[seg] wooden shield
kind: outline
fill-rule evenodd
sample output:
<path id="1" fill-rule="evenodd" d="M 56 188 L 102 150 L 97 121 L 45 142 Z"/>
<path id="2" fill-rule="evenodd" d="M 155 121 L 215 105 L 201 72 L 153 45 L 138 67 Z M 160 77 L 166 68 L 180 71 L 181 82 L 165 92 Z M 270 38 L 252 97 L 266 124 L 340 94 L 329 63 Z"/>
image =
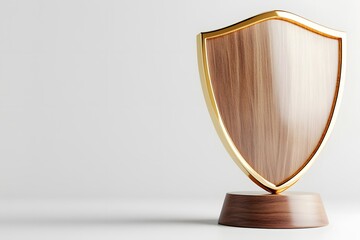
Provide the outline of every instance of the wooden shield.
<path id="1" fill-rule="evenodd" d="M 281 11 L 271 11 L 222 29 L 198 34 L 198 53 L 199 67 L 204 95 L 215 127 L 226 148 L 239 167 L 257 184 L 268 191 L 277 193 L 283 191 L 295 183 L 310 166 L 328 137 L 334 122 L 344 82 L 345 34 L 316 24 L 293 14 Z"/>

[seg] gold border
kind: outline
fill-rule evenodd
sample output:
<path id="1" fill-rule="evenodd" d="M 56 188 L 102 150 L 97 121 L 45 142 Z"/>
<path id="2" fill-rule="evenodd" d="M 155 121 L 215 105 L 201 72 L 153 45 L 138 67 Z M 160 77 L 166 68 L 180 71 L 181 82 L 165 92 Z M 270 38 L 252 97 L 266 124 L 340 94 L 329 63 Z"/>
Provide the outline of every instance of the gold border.
<path id="1" fill-rule="evenodd" d="M 258 185 L 264 189 L 272 193 L 279 193 L 285 190 L 297 182 L 302 175 L 310 168 L 328 139 L 333 128 L 338 111 L 343 91 L 345 78 L 346 42 L 346 33 L 324 27 L 301 17 L 288 12 L 276 10 L 258 15 L 235 24 L 218 30 L 197 34 L 197 41 L 198 63 L 203 92 L 210 115 L 217 132 L 223 144 L 234 161 L 247 176 Z M 215 99 L 207 63 L 206 46 L 206 40 L 228 34 L 251 26 L 264 21 L 271 20 L 272 18 L 289 22 L 313 32 L 332 39 L 337 39 L 339 43 L 339 64 L 337 86 L 334 96 L 333 104 L 327 125 L 321 138 L 318 145 L 299 171 L 284 182 L 279 185 L 275 185 L 264 178 L 251 167 L 242 156 L 229 135 L 224 125 Z"/>

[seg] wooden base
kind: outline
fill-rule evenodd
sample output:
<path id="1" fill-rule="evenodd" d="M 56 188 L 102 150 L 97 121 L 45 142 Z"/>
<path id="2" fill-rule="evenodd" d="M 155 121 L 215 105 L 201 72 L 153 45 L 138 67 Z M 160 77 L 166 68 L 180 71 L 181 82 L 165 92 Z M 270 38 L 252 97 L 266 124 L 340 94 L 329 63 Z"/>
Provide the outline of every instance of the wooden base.
<path id="1" fill-rule="evenodd" d="M 318 194 L 310 193 L 294 193 L 272 194 L 267 194 L 252 192 L 236 192 L 234 193 L 227 193 L 219 219 L 219 224 L 238 227 L 265 228 L 306 228 L 327 226 L 328 222 L 327 217 L 320 197 Z"/>

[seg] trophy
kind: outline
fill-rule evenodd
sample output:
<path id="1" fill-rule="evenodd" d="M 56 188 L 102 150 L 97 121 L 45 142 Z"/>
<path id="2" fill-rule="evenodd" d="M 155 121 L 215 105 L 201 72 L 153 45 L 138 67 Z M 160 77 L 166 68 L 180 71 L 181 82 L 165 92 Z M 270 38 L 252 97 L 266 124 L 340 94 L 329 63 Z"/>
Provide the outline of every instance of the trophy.
<path id="1" fill-rule="evenodd" d="M 219 224 L 240 227 L 275 228 L 296 228 L 319 227 L 327 225 L 328 221 L 320 196 L 314 193 L 282 193 L 296 182 L 310 168 L 329 136 L 334 124 L 339 105 L 344 83 L 345 53 L 345 33 L 330 29 L 285 11 L 270 11 L 218 30 L 202 33 L 197 36 L 199 68 L 204 96 L 214 125 L 220 138 L 231 157 L 244 173 L 256 184 L 267 191 L 262 193 L 242 192 L 227 193 L 219 219 Z"/>

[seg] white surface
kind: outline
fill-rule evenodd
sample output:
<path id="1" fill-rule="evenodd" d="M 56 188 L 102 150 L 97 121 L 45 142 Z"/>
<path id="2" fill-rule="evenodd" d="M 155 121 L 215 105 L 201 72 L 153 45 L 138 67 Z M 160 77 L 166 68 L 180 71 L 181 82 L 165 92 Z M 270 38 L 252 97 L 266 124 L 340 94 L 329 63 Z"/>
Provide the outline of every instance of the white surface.
<path id="1" fill-rule="evenodd" d="M 212 200 L 205 199 L 201 200 L 157 200 L 151 200 L 83 201 L 1 201 L 0 206 L 0 238 L 8 240 L 23 239 L 31 240 L 52 239 L 88 239 L 178 239 L 277 239 L 355 239 L 358 235 L 358 225 L 360 221 L 360 206 L 352 203 L 329 202 L 325 204 L 330 223 L 328 227 L 309 229 L 299 229 L 285 230 L 236 228 L 217 225 L 217 220 L 222 203 L 222 199 Z"/>

